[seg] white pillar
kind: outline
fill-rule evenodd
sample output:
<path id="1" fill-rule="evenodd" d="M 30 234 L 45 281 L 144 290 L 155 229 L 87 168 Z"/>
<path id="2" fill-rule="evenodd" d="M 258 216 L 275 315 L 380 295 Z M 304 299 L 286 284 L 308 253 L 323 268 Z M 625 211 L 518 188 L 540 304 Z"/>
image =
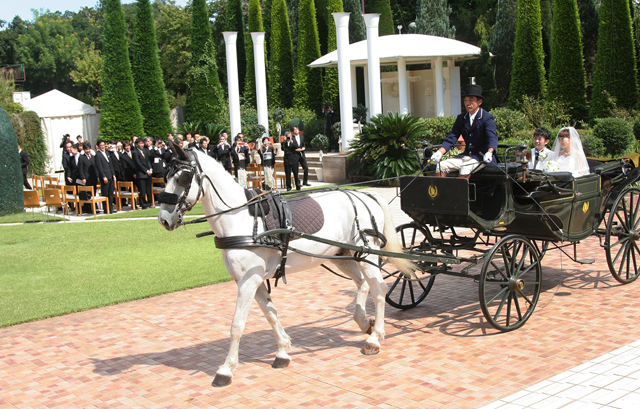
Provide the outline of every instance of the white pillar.
<path id="1" fill-rule="evenodd" d="M 364 87 L 365 105 L 367 109 L 367 115 L 366 120 L 369 121 L 371 116 L 371 109 L 369 97 L 370 93 L 369 92 L 368 71 L 368 66 L 364 66 L 364 77 L 365 79 L 364 83 Z"/>
<path id="2" fill-rule="evenodd" d="M 435 92 L 436 112 L 436 116 L 439 117 L 444 116 L 444 87 L 443 66 L 443 62 L 442 57 L 437 57 L 434 62 L 435 67 L 434 68 L 435 76 L 434 80 Z"/>
<path id="3" fill-rule="evenodd" d="M 265 130 L 264 137 L 269 135 L 267 96 L 267 86 L 265 62 L 265 50 L 264 48 L 265 32 L 253 32 L 251 33 L 253 44 L 255 76 L 258 124 L 264 126 Z"/>
<path id="4" fill-rule="evenodd" d="M 226 58 L 229 100 L 230 124 L 230 132 L 232 140 L 238 133 L 242 132 L 241 127 L 239 81 L 238 77 L 237 56 L 236 44 L 237 36 L 237 32 L 223 32 L 226 48 Z"/>
<path id="5" fill-rule="evenodd" d="M 376 13 L 368 13 L 364 15 L 367 35 L 368 67 L 369 101 L 369 110 L 371 118 L 372 117 L 382 113 L 381 87 L 380 78 L 380 61 L 378 49 L 379 24 L 380 14 Z"/>
<path id="6" fill-rule="evenodd" d="M 451 107 L 450 112 L 452 116 L 456 116 L 461 113 L 461 104 L 460 79 L 460 68 L 455 66 L 455 62 L 451 61 L 449 69 L 449 89 L 450 101 Z"/>
<path id="7" fill-rule="evenodd" d="M 401 115 L 405 115 L 409 113 L 408 104 L 407 79 L 406 61 L 404 57 L 400 57 L 397 64 L 398 70 L 398 82 L 399 104 L 399 112 Z"/>
<path id="8" fill-rule="evenodd" d="M 349 150 L 351 142 L 353 138 L 353 120 L 352 103 L 351 92 L 350 57 L 348 53 L 349 41 L 349 37 L 348 26 L 350 13 L 332 13 L 336 26 L 337 41 L 338 63 L 339 85 L 341 123 L 342 141 L 342 150 L 345 151 Z"/>
<path id="9" fill-rule="evenodd" d="M 350 74 L 351 94 L 352 106 L 356 108 L 358 100 L 357 95 L 357 67 L 354 65 L 350 65 Z"/>

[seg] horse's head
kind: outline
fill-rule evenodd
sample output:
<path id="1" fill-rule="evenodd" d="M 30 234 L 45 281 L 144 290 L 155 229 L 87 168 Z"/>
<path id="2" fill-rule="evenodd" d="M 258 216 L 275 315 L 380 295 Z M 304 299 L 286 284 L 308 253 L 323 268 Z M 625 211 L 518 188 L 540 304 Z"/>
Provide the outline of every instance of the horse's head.
<path id="1" fill-rule="evenodd" d="M 199 201 L 202 196 L 202 191 L 201 170 L 195 152 L 188 150 L 186 151 L 177 145 L 169 141 L 167 145 L 173 154 L 166 177 L 167 184 L 165 189 L 159 196 L 159 201 L 161 204 L 158 219 L 159 223 L 167 230 L 173 230 L 179 226 L 182 222 L 184 214 L 188 211 Z"/>

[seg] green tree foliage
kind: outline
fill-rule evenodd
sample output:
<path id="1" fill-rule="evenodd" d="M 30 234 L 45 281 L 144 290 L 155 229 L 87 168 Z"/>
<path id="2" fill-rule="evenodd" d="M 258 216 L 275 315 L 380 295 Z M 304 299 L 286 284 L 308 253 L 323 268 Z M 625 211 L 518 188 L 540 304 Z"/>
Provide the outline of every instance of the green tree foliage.
<path id="1" fill-rule="evenodd" d="M 446 0 L 419 0 L 416 19 L 417 33 L 453 38 L 455 34 L 455 27 L 451 27 L 449 20 L 450 15 L 452 10 Z"/>
<path id="2" fill-rule="evenodd" d="M 482 86 L 484 99 L 482 106 L 485 109 L 490 110 L 498 105 L 496 83 L 491 59 L 491 55 L 488 48 L 488 44 L 486 42 L 481 45 L 481 50 L 480 59 L 472 60 L 467 63 L 471 69 L 469 70 L 476 78 L 476 82 Z"/>
<path id="3" fill-rule="evenodd" d="M 495 73 L 496 85 L 498 92 L 497 99 L 501 104 L 507 100 L 511 74 L 511 64 L 513 52 L 513 45 L 515 41 L 515 36 L 517 17 L 517 0 L 498 0 L 498 9 L 496 17 L 496 23 L 493 32 L 489 49 L 494 56 L 493 61 L 495 68 Z"/>
<path id="4" fill-rule="evenodd" d="M 329 0 L 315 0 L 316 12 L 316 18 L 318 29 L 318 33 L 320 44 L 320 49 L 321 55 L 325 55 L 327 53 L 328 31 L 329 26 L 328 24 L 330 21 L 333 25 L 333 19 L 332 15 L 328 11 L 328 6 Z M 342 8 L 342 1 L 340 1 L 340 5 Z"/>
<path id="5" fill-rule="evenodd" d="M 228 0 L 226 14 L 226 31 L 233 31 L 237 32 L 236 49 L 237 47 L 237 59 L 238 73 L 240 92 L 242 95 L 244 92 L 247 67 L 247 60 L 245 38 L 245 29 L 242 5 L 242 0 Z"/>
<path id="6" fill-rule="evenodd" d="M 597 120 L 595 125 L 593 128 L 593 135 L 602 140 L 606 153 L 611 156 L 617 156 L 622 154 L 630 148 L 634 139 L 633 128 L 632 124 L 620 118 L 602 118 Z"/>
<path id="7" fill-rule="evenodd" d="M 545 58 L 545 68 L 546 72 L 549 72 L 550 63 L 551 55 L 552 30 L 554 14 L 554 6 L 552 5 L 552 0 L 540 0 L 541 17 L 542 27 L 542 34 L 543 50 Z M 553 2 L 554 4 L 558 2 Z"/>
<path id="8" fill-rule="evenodd" d="M 158 55 L 155 25 L 153 18 L 151 5 L 148 0 L 137 0 L 137 6 L 134 42 L 132 47 L 134 84 L 143 119 L 143 126 L 145 134 L 156 138 L 166 136 L 172 129 L 169 108 Z"/>
<path id="9" fill-rule="evenodd" d="M 104 12 L 103 48 L 104 64 L 102 74 L 102 88 L 100 130 L 101 137 L 105 139 L 117 139 L 122 140 L 127 139 L 134 135 L 143 135 L 142 117 L 134 87 L 127 41 L 125 37 L 124 17 L 119 0 L 102 0 Z"/>
<path id="10" fill-rule="evenodd" d="M 273 0 L 271 11 L 272 22 L 271 31 L 269 74 L 269 84 L 268 97 L 270 106 L 287 108 L 292 106 L 293 102 L 293 88 L 291 82 L 293 75 L 293 48 L 285 0 Z"/>
<path id="11" fill-rule="evenodd" d="M 516 107 L 524 96 L 541 97 L 545 95 L 546 86 L 542 40 L 542 30 L 540 6 L 540 0 L 518 0 L 517 24 L 512 62 L 511 80 L 509 90 L 509 104 Z"/>
<path id="12" fill-rule="evenodd" d="M 22 176 L 20 160 L 17 147 L 17 138 L 14 131 L 9 117 L 4 109 L 0 108 L 0 149 L 3 153 L 0 157 L 0 168 L 2 172 L 0 179 L 0 215 L 16 213 L 22 211 L 23 207 L 22 186 Z"/>
<path id="13" fill-rule="evenodd" d="M 302 107 L 313 110 L 319 113 L 323 104 L 322 99 L 322 73 L 321 69 L 308 67 L 309 64 L 320 57 L 320 49 L 318 35 L 314 0 L 300 0 L 299 7 L 298 53 L 296 71 L 294 81 L 294 105 L 297 107 Z"/>
<path id="14" fill-rule="evenodd" d="M 12 114 L 10 116 L 12 127 L 17 137 L 17 140 L 23 150 L 27 152 L 30 162 L 28 166 L 28 170 L 31 175 L 45 175 L 48 171 L 46 167 L 48 160 L 47 154 L 48 150 L 45 141 L 42 129 L 40 117 L 34 111 L 28 111 L 20 113 Z"/>
<path id="15" fill-rule="evenodd" d="M 270 47 L 269 47 L 271 40 L 271 12 L 273 0 L 265 0 L 264 5 L 264 22 L 263 20 L 265 35 L 265 41 L 267 52 L 267 61 L 271 61 Z"/>
<path id="16" fill-rule="evenodd" d="M 339 112 L 339 99 L 338 68 L 325 68 L 323 80 L 323 103 L 328 103 L 333 107 L 335 112 Z M 325 20 L 327 23 L 327 48 L 325 54 L 332 51 L 336 50 L 337 46 L 336 29 L 332 13 L 337 12 L 343 12 L 342 0 L 328 0 Z"/>
<path id="17" fill-rule="evenodd" d="M 214 47 L 205 0 L 194 0 L 192 4 L 191 56 L 190 66 L 187 77 L 189 81 L 185 120 L 191 122 L 200 121 L 204 123 L 217 122 L 222 119 L 221 114 L 224 103 L 222 89 L 219 79 Z"/>
<path id="18" fill-rule="evenodd" d="M 93 47 L 98 50 L 102 50 L 103 13 L 102 8 L 83 7 L 71 17 L 71 21 L 74 31 L 78 33 L 79 38 L 87 44 L 93 44 Z"/>
<path id="19" fill-rule="evenodd" d="M 349 40 L 350 44 L 366 39 L 366 28 L 364 23 L 364 19 L 362 15 L 360 0 L 344 0 L 343 4 L 344 12 L 350 12 L 349 27 Z"/>
<path id="20" fill-rule="evenodd" d="M 84 55 L 76 60 L 76 68 L 69 73 L 76 89 L 78 99 L 95 107 L 99 108 L 102 90 L 102 81 L 101 79 L 103 67 L 103 58 L 101 52 L 91 47 Z"/>
<path id="21" fill-rule="evenodd" d="M 409 115 L 400 115 L 396 113 L 390 113 L 386 115 L 380 114 L 372 118 L 370 122 L 363 127 L 361 134 L 356 137 L 351 145 L 353 152 L 350 157 L 356 159 L 360 162 L 358 168 L 360 174 L 373 176 L 377 179 L 412 174 L 418 170 L 419 164 L 413 150 L 405 148 L 415 146 L 420 139 L 424 137 L 426 130 L 425 124 L 420 118 Z"/>
<path id="22" fill-rule="evenodd" d="M 593 80 L 593 94 L 590 114 L 592 118 L 599 118 L 607 115 L 612 106 L 612 101 L 620 107 L 625 108 L 630 108 L 635 106 L 638 97 L 637 82 L 637 71 L 629 5 L 628 0 L 603 0 L 600 10 L 600 20 L 598 34 L 598 39 Z"/>
<path id="23" fill-rule="evenodd" d="M 487 27 L 491 27 L 495 24 L 497 0 L 446 0 L 452 11 L 449 17 L 450 25 L 456 28 L 455 37 L 458 40 L 478 45 L 484 40 L 488 40 L 482 38 L 482 33 L 478 31 L 478 26 L 486 25 Z"/>
<path id="24" fill-rule="evenodd" d="M 578 0 L 578 5 L 581 28 L 583 47 L 583 53 L 585 61 L 585 66 L 587 82 L 591 84 L 593 73 L 597 42 L 599 15 L 598 11 L 600 2 L 599 0 Z"/>
<path id="25" fill-rule="evenodd" d="M 290 26 L 293 50 L 297 50 L 298 34 L 298 18 L 299 0 L 286 0 L 288 17 Z M 295 52 L 293 54 L 294 66 L 295 68 L 297 56 Z"/>
<path id="26" fill-rule="evenodd" d="M 397 1 L 391 1 L 391 6 L 393 17 L 394 24 L 394 28 L 398 25 L 402 25 L 404 34 L 405 33 L 409 32 L 408 24 L 414 22 L 417 14 L 417 5 L 420 0 L 405 0 L 401 2 Z"/>
<path id="27" fill-rule="evenodd" d="M 13 20 L 9 22 L 0 19 L 0 61 L 4 64 L 12 64 L 20 62 L 16 59 L 15 50 L 15 46 L 17 43 L 19 36 L 25 33 L 28 27 L 27 23 L 18 16 L 15 16 Z"/>
<path id="28" fill-rule="evenodd" d="M 62 18 L 55 14 L 43 14 L 36 17 L 35 22 L 23 34 L 18 37 L 15 46 L 16 59 L 20 62 L 25 64 L 25 69 L 28 73 L 25 87 L 35 94 L 40 94 L 55 88 L 66 93 L 70 93 L 72 89 L 72 82 L 68 73 L 75 68 L 75 61 L 82 53 L 85 48 L 74 31 L 70 20 Z"/>
<path id="29" fill-rule="evenodd" d="M 551 59 L 549 75 L 548 98 L 564 101 L 571 108 L 571 114 L 574 119 L 583 119 L 586 114 L 586 82 L 578 10 L 576 0 L 557 1 L 555 5 L 553 26 L 554 26 L 551 48 Z"/>
<path id="30" fill-rule="evenodd" d="M 382 36 L 387 35 L 391 35 L 395 34 L 395 27 L 394 25 L 390 2 L 389 0 L 367 0 L 365 3 L 365 11 L 368 13 L 380 13 L 379 30 L 379 35 Z"/>
<path id="31" fill-rule="evenodd" d="M 250 33 L 247 39 L 247 58 L 245 88 L 244 96 L 246 102 L 252 106 L 256 106 L 256 93 L 255 70 L 255 66 L 253 54 L 253 42 Z M 262 11 L 259 0 L 249 0 L 249 33 L 256 32 L 263 32 L 264 30 L 262 18 Z"/>

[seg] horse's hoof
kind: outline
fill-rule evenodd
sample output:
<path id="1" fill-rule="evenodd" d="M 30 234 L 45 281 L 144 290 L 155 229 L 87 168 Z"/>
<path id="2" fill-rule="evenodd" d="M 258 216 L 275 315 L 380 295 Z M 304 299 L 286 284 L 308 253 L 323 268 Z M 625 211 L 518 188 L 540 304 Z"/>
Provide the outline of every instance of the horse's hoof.
<path id="1" fill-rule="evenodd" d="M 212 383 L 212 386 L 217 387 L 224 387 L 230 385 L 232 382 L 232 377 L 227 375 L 216 374 Z"/>
<path id="2" fill-rule="evenodd" d="M 273 368 L 278 369 L 285 368 L 289 365 L 291 360 L 286 358 L 284 358 L 276 357 L 272 365 Z"/>
<path id="3" fill-rule="evenodd" d="M 380 346 L 377 344 L 366 342 L 364 347 L 363 350 L 363 354 L 366 355 L 373 355 L 378 354 L 380 350 Z"/>
<path id="4" fill-rule="evenodd" d="M 375 319 L 370 319 L 370 325 L 366 333 L 370 335 L 372 334 L 375 323 Z"/>

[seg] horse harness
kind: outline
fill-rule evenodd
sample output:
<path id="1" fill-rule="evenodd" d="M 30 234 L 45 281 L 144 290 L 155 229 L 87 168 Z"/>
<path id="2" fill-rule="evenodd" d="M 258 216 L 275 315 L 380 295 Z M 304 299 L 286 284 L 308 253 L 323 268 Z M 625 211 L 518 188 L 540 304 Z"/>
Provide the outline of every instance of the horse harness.
<path id="1" fill-rule="evenodd" d="M 182 195 L 164 192 L 159 193 L 158 202 L 177 206 L 179 213 L 179 223 L 183 225 L 205 222 L 209 218 L 246 207 L 254 218 L 253 223 L 252 235 L 220 237 L 216 236 L 214 241 L 217 248 L 222 249 L 257 247 L 265 247 L 279 250 L 281 254 L 281 261 L 274 275 L 276 288 L 279 278 L 286 284 L 285 267 L 289 250 L 305 255 L 318 258 L 363 261 L 378 266 L 365 258 L 369 253 L 369 241 L 367 235 L 381 240 L 381 249 L 386 243 L 386 238 L 379 230 L 373 214 L 365 202 L 353 191 L 336 188 L 325 188 L 318 191 L 338 191 L 347 195 L 354 209 L 356 227 L 360 238 L 364 244 L 364 250 L 351 256 L 332 255 L 332 256 L 313 254 L 291 247 L 289 242 L 298 238 L 294 233 L 302 232 L 310 236 L 320 230 L 324 221 L 322 210 L 318 203 L 312 197 L 298 194 L 290 198 L 284 196 L 290 196 L 275 190 L 261 191 L 257 189 L 245 189 L 246 203 L 233 207 L 228 205 L 223 199 L 212 181 L 203 171 L 196 155 L 190 149 L 186 149 L 187 159 L 173 158 L 166 177 L 167 181 L 177 172 L 181 172 L 176 183 L 184 189 Z M 204 194 L 203 181 L 207 180 L 222 203 L 228 207 L 227 209 L 189 221 L 183 221 L 183 214 L 192 209 Z M 372 228 L 361 229 L 355 198 L 359 199 L 368 211 Z M 320 214 L 321 222 L 316 218 L 310 223 L 304 223 L 299 210 L 313 206 L 315 210 L 312 214 Z M 198 195 L 193 204 L 187 199 L 194 177 L 198 184 Z M 213 231 L 196 234 L 197 238 L 216 234 Z M 258 226 L 261 221 L 265 233 L 258 235 Z M 375 200 L 368 192 L 358 192 L 366 195 Z M 334 271 L 323 265 L 322 266 L 337 275 Z M 267 285 L 270 292 L 270 284 L 267 279 Z M 267 234 L 273 230 L 274 234 Z M 298 224 L 298 230 L 294 224 Z"/>

